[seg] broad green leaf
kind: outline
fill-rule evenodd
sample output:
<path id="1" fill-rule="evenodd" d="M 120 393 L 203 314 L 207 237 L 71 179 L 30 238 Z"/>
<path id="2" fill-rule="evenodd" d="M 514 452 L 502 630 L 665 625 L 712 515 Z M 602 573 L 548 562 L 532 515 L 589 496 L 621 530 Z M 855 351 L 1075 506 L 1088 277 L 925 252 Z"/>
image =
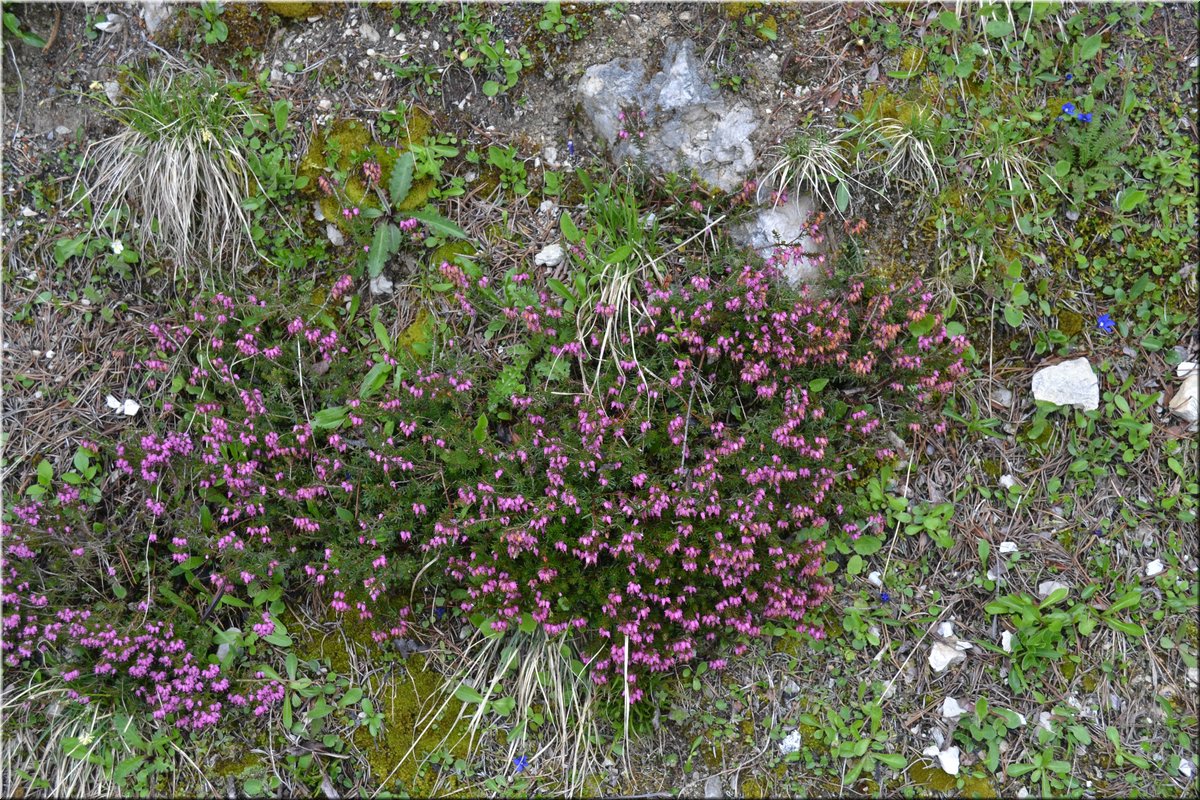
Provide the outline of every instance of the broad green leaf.
<path id="1" fill-rule="evenodd" d="M 875 753 L 874 758 L 894 770 L 903 770 L 907 765 L 907 761 L 906 757 L 900 754 L 885 754 Z"/>
<path id="2" fill-rule="evenodd" d="M 324 698 L 319 698 L 313 708 L 310 709 L 308 713 L 309 718 L 314 720 L 322 718 L 329 715 L 335 709 L 327 703 Z"/>
<path id="3" fill-rule="evenodd" d="M 955 13 L 950 11 L 944 11 L 939 14 L 937 18 L 939 25 L 948 31 L 955 32 L 961 29 L 961 22 Z"/>
<path id="4" fill-rule="evenodd" d="M 822 390 L 827 386 L 829 379 L 827 378 L 818 378 L 809 382 L 809 390 L 813 392 L 818 392 Z"/>
<path id="5" fill-rule="evenodd" d="M 1014 26 L 1006 20 L 994 19 L 987 22 L 984 29 L 986 35 L 993 38 L 1001 38 L 1009 35 L 1014 32 Z"/>
<path id="6" fill-rule="evenodd" d="M 273 113 L 276 130 L 280 133 L 286 132 L 288 115 L 291 108 L 291 104 L 288 100 L 279 99 L 273 105 Z"/>
<path id="7" fill-rule="evenodd" d="M 44 486 L 50 486 L 54 473 L 52 463 L 46 458 L 42 458 L 38 465 L 37 472 L 39 483 Z"/>
<path id="8" fill-rule="evenodd" d="M 375 231 L 367 258 L 368 276 L 374 278 L 381 274 L 384 266 L 392 254 L 398 249 L 401 239 L 400 231 L 396 226 L 390 223 L 377 225 Z"/>
<path id="9" fill-rule="evenodd" d="M 1118 206 L 1121 212 L 1127 213 L 1133 210 L 1143 203 L 1147 198 L 1147 193 L 1142 190 L 1121 191 L 1118 200 Z"/>
<path id="10" fill-rule="evenodd" d="M 582 237 L 582 234 L 575 225 L 572 220 L 569 213 L 564 211 L 560 218 L 560 227 L 566 240 L 573 244 L 579 242 Z"/>
<path id="11" fill-rule="evenodd" d="M 835 204 L 839 212 L 845 212 L 849 206 L 851 198 L 849 189 L 845 182 L 842 181 L 838 183 L 835 199 Z"/>
<path id="12" fill-rule="evenodd" d="M 1128 636 L 1137 637 L 1143 637 L 1146 631 L 1140 625 L 1109 617 L 1104 617 L 1104 622 L 1115 630 Z"/>
<path id="13" fill-rule="evenodd" d="M 908 327 L 911 334 L 915 336 L 926 336 L 931 332 L 936 324 L 936 316 L 929 314 L 925 314 L 921 318 L 910 323 Z"/>
<path id="14" fill-rule="evenodd" d="M 501 86 L 496 80 L 487 80 L 482 85 L 482 91 L 485 96 L 490 97 L 494 97 L 499 93 Z"/>
<path id="15" fill-rule="evenodd" d="M 486 414 L 481 414 L 473 431 L 473 437 L 477 442 L 481 443 L 487 438 L 488 426 L 489 421 Z"/>
<path id="16" fill-rule="evenodd" d="M 392 368 L 391 365 L 385 362 L 381 362 L 374 365 L 364 377 L 359 390 L 359 398 L 365 399 L 376 393 L 384 384 Z"/>
<path id="17" fill-rule="evenodd" d="M 424 209 L 419 211 L 407 212 L 407 216 L 418 220 L 431 229 L 434 233 L 461 239 L 469 238 L 464 230 L 432 209 Z"/>
<path id="18" fill-rule="evenodd" d="M 389 182 L 389 193 L 392 205 L 397 206 L 406 199 L 411 189 L 414 167 L 414 159 L 411 152 L 406 152 L 395 161 Z"/>
<path id="19" fill-rule="evenodd" d="M 578 300 L 562 282 L 554 278 L 548 278 L 546 282 L 548 287 L 557 294 L 567 300 L 573 301 Z"/>
<path id="20" fill-rule="evenodd" d="M 626 243 L 610 253 L 604 260 L 605 265 L 610 265 L 620 263 L 629 257 L 633 251 L 633 245 L 630 243 Z"/>
<path id="21" fill-rule="evenodd" d="M 1079 60 L 1086 61 L 1092 59 L 1099 53 L 1103 42 L 1101 33 L 1084 38 L 1079 45 Z"/>
<path id="22" fill-rule="evenodd" d="M 312 424 L 315 429 L 332 429 L 336 428 L 344 422 L 346 415 L 346 408 L 342 406 L 336 406 L 319 411 L 314 415 Z"/>
<path id="23" fill-rule="evenodd" d="M 72 239 L 61 239 L 56 242 L 54 248 L 54 257 L 57 266 L 62 267 L 69 259 L 83 254 L 89 237 L 85 234 Z"/>
<path id="24" fill-rule="evenodd" d="M 1020 309 L 1012 305 L 1006 305 L 1004 311 L 1005 321 L 1012 327 L 1018 327 L 1024 322 L 1024 314 Z"/>
<path id="25" fill-rule="evenodd" d="M 484 697 L 478 691 L 466 684 L 461 684 L 455 692 L 455 697 L 463 703 L 474 704 L 484 703 Z"/>
<path id="26" fill-rule="evenodd" d="M 862 556 L 869 556 L 875 553 L 881 548 L 883 541 L 881 537 L 870 535 L 864 535 L 853 541 L 852 545 L 855 552 Z"/>

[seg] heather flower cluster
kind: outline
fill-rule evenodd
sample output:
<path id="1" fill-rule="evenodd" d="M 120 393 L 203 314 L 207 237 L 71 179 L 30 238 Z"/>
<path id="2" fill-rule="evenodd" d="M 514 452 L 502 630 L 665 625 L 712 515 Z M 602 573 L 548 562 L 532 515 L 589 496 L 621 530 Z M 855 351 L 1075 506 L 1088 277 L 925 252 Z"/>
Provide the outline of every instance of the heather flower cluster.
<path id="1" fill-rule="evenodd" d="M 443 263 L 437 278 L 451 285 L 460 319 L 499 318 L 524 341 L 525 387 L 558 375 L 559 392 L 496 391 L 498 366 L 475 361 L 445 342 L 446 367 L 393 353 L 364 359 L 342 298 L 354 290 L 352 278 L 335 281 L 331 312 L 305 318 L 251 296 L 242 302 L 221 293 L 195 302 L 187 320 L 149 325 L 159 353 L 143 363 L 149 390 L 161 392 L 162 425 L 113 447 L 109 492 L 121 498 L 123 542 L 92 533 L 95 509 L 70 494 L 14 507 L 5 531 L 3 653 L 9 668 L 49 659 L 62 665 L 81 698 L 105 681 L 134 679 L 145 702 L 181 728 L 205 727 L 235 706 L 263 714 L 283 690 L 260 680 L 252 694 L 233 692 L 212 655 L 189 650 L 156 597 L 140 598 L 142 628 L 115 614 L 90 621 L 74 598 L 35 591 L 33 559 L 67 559 L 120 546 L 176 568 L 155 578 L 199 609 L 219 593 L 243 603 L 265 584 L 316 597 L 331 615 L 371 621 L 377 641 L 404 636 L 414 615 L 408 599 L 416 576 L 443 583 L 452 607 L 497 632 L 532 622 L 550 636 L 572 636 L 597 683 L 628 679 L 631 699 L 641 699 L 646 677 L 704 657 L 717 667 L 776 624 L 821 637 L 811 612 L 830 591 L 821 574 L 823 549 L 834 536 L 857 537 L 879 520 L 853 519 L 849 509 L 854 484 L 897 455 L 888 435 L 921 430 L 920 408 L 933 408 L 964 374 L 968 341 L 941 318 L 923 287 L 848 285 L 834 294 L 782 289 L 773 262 L 665 287 L 644 285 L 644 315 L 619 343 L 644 360 L 610 369 L 594 396 L 574 391 L 600 341 L 581 341 L 559 300 L 511 274 L 497 290 L 472 267 Z M 271 615 L 232 607 L 218 623 L 269 637 L 276 629 Z M 367 392 L 364 375 L 383 369 L 389 377 Z"/>

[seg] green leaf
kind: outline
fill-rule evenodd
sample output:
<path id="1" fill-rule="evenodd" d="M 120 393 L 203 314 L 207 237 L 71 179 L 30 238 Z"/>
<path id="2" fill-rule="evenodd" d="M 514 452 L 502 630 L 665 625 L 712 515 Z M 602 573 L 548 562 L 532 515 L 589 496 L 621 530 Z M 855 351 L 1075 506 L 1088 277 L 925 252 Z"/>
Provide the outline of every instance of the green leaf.
<path id="1" fill-rule="evenodd" d="M 346 417 L 346 408 L 342 406 L 336 406 L 319 411 L 314 415 L 312 424 L 314 429 L 334 429 L 341 425 L 344 421 Z"/>
<path id="2" fill-rule="evenodd" d="M 572 220 L 569 213 L 564 211 L 560 218 L 560 228 L 567 241 L 573 244 L 578 243 L 582 238 L 582 234 L 575 225 Z"/>
<path id="3" fill-rule="evenodd" d="M 936 317 L 930 314 L 924 314 L 921 318 L 910 323 L 908 327 L 910 333 L 915 336 L 926 336 L 931 332 L 936 324 Z"/>
<path id="4" fill-rule="evenodd" d="M 1142 190 L 1122 191 L 1118 197 L 1118 207 L 1121 212 L 1127 213 L 1133 210 L 1143 203 L 1147 198 L 1147 193 Z"/>
<path id="5" fill-rule="evenodd" d="M 47 43 L 45 39 L 31 32 L 26 31 L 21 28 L 20 23 L 16 16 L 10 12 L 4 12 L 3 17 L 4 27 L 24 44 L 41 49 L 45 47 Z"/>
<path id="6" fill-rule="evenodd" d="M 992 38 L 1001 38 L 1009 35 L 1014 32 L 1014 26 L 1006 20 L 994 19 L 985 24 L 984 30 L 985 34 Z"/>
<path id="7" fill-rule="evenodd" d="M 377 225 L 367 258 L 368 276 L 374 278 L 381 274 L 387 261 L 399 248 L 402 238 L 401 232 L 397 226 L 391 223 Z"/>
<path id="8" fill-rule="evenodd" d="M 374 365 L 364 377 L 359 390 L 359 398 L 366 399 L 377 392 L 384 384 L 392 368 L 391 365 L 385 362 L 381 362 Z"/>
<path id="9" fill-rule="evenodd" d="M 407 216 L 418 220 L 431 229 L 434 233 L 466 240 L 468 236 L 464 230 L 432 209 L 424 209 L 419 211 L 407 212 Z"/>
<path id="10" fill-rule="evenodd" d="M 285 133 L 287 126 L 287 120 L 291 105 L 290 101 L 279 99 L 273 105 L 273 113 L 276 130 L 280 133 Z"/>
<path id="11" fill-rule="evenodd" d="M 861 573 L 864 565 L 863 559 L 859 555 L 855 554 L 848 559 L 846 571 L 850 575 L 855 576 Z"/>
<path id="12" fill-rule="evenodd" d="M 466 684 L 461 684 L 457 689 L 454 696 L 463 703 L 472 704 L 479 704 L 484 702 L 484 697 L 478 691 Z"/>
<path id="13" fill-rule="evenodd" d="M 1128 636 L 1137 637 L 1145 636 L 1145 631 L 1143 627 L 1139 625 L 1110 617 L 1104 617 L 1104 622 L 1115 630 Z"/>
<path id="14" fill-rule="evenodd" d="M 392 205 L 397 206 L 403 202 L 409 194 L 412 183 L 414 167 L 414 158 L 411 152 L 405 152 L 394 164 L 388 186 Z"/>
<path id="15" fill-rule="evenodd" d="M 1005 306 L 1004 313 L 1005 321 L 1012 327 L 1019 327 L 1024 321 L 1024 314 L 1020 309 L 1010 304 Z"/>
<path id="16" fill-rule="evenodd" d="M 881 537 L 870 535 L 864 535 L 853 541 L 852 546 L 856 553 L 862 556 L 869 556 L 875 553 L 881 548 L 883 541 Z"/>
<path id="17" fill-rule="evenodd" d="M 373 322 L 373 330 L 382 348 L 387 352 L 391 353 L 392 345 L 386 327 L 377 318 Z"/>
<path id="18" fill-rule="evenodd" d="M 1103 41 L 1101 34 L 1096 34 L 1083 39 L 1079 44 L 1079 60 L 1087 61 L 1095 57 L 1100 51 Z"/>
<path id="19" fill-rule="evenodd" d="M 496 80 L 486 80 L 482 86 L 482 91 L 485 96 L 490 97 L 494 97 L 499 93 L 501 86 Z"/>
<path id="20" fill-rule="evenodd" d="M 554 278 L 548 278 L 546 282 L 548 287 L 563 298 L 567 300 L 574 301 L 578 300 L 562 282 Z"/>
<path id="21" fill-rule="evenodd" d="M 54 473 L 52 463 L 46 458 L 42 458 L 37 467 L 38 483 L 49 488 L 51 484 Z"/>
<path id="22" fill-rule="evenodd" d="M 359 702 L 362 698 L 364 693 L 363 689 L 356 687 L 352 687 L 345 693 L 339 702 L 340 707 L 345 707 Z"/>
<path id="23" fill-rule="evenodd" d="M 809 382 L 809 390 L 815 393 L 821 391 L 829 384 L 829 378 L 818 378 Z"/>
<path id="24" fill-rule="evenodd" d="M 486 414 L 481 414 L 474 429 L 472 434 L 475 441 L 482 443 L 487 438 L 488 426 L 488 419 Z"/>
<path id="25" fill-rule="evenodd" d="M 907 761 L 906 757 L 900 754 L 887 754 L 875 753 L 874 758 L 885 765 L 894 770 L 903 770 L 907 765 Z"/>
<path id="26" fill-rule="evenodd" d="M 263 641 L 276 646 L 284 648 L 289 647 L 293 644 L 293 640 L 285 633 L 277 631 L 263 637 L 262 638 Z"/>
<path id="27" fill-rule="evenodd" d="M 308 715 L 310 719 L 314 720 L 323 718 L 333 712 L 334 708 L 327 703 L 323 697 L 318 699 L 315 705 L 309 710 Z"/>
<path id="28" fill-rule="evenodd" d="M 633 245 L 630 243 L 626 243 L 610 253 L 604 260 L 604 264 L 609 265 L 620 263 L 628 258 L 633 253 Z"/>
<path id="29" fill-rule="evenodd" d="M 848 187 L 844 181 L 840 181 L 836 190 L 835 203 L 836 207 L 839 212 L 845 212 L 849 206 L 851 198 L 850 192 Z"/>
<path id="30" fill-rule="evenodd" d="M 940 12 L 937 18 L 939 25 L 949 32 L 955 32 L 961 29 L 961 22 L 955 13 L 950 11 Z"/>
<path id="31" fill-rule="evenodd" d="M 62 267 L 69 259 L 83 254 L 89 237 L 86 233 L 72 239 L 61 239 L 56 242 L 54 248 L 54 257 L 57 266 Z"/>
<path id="32" fill-rule="evenodd" d="M 1056 177 L 1061 178 L 1065 177 L 1071 171 L 1071 165 L 1069 161 L 1064 160 L 1060 160 L 1056 162 L 1054 169 Z"/>
<path id="33" fill-rule="evenodd" d="M 1107 609 L 1105 610 L 1104 614 L 1114 614 L 1127 609 L 1135 607 L 1140 603 L 1141 593 L 1141 589 L 1134 589 L 1124 594 Z"/>

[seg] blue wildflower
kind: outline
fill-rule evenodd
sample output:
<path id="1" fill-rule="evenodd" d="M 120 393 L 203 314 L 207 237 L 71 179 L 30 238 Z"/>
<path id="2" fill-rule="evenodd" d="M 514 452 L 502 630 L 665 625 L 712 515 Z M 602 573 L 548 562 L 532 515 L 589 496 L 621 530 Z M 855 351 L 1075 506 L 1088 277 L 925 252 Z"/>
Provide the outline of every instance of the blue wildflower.
<path id="1" fill-rule="evenodd" d="M 568 153 L 569 157 L 575 157 L 575 147 L 573 139 L 568 139 L 567 144 Z"/>
<path id="2" fill-rule="evenodd" d="M 514 762 L 514 766 L 517 772 L 519 773 L 524 771 L 528 765 L 528 758 L 524 755 L 515 757 Z"/>
<path id="3" fill-rule="evenodd" d="M 1091 121 L 1093 116 L 1091 112 L 1084 113 L 1079 113 L 1076 118 L 1081 122 L 1087 123 Z"/>
<path id="4" fill-rule="evenodd" d="M 442 619 L 445 613 L 445 606 L 438 606 L 434 608 L 434 615 L 436 620 L 439 621 Z"/>
<path id="5" fill-rule="evenodd" d="M 885 591 L 880 593 L 880 601 L 885 604 L 890 602 L 890 594 Z"/>
<path id="6" fill-rule="evenodd" d="M 1074 77 L 1072 72 L 1067 72 L 1064 77 L 1065 83 L 1069 83 L 1073 81 Z"/>
<path id="7" fill-rule="evenodd" d="M 1062 112 L 1067 115 L 1073 115 L 1076 109 L 1075 105 L 1069 102 L 1062 105 Z"/>
<path id="8" fill-rule="evenodd" d="M 1116 322 L 1107 314 L 1101 314 L 1098 319 L 1098 328 L 1104 333 L 1111 333 L 1116 330 Z"/>

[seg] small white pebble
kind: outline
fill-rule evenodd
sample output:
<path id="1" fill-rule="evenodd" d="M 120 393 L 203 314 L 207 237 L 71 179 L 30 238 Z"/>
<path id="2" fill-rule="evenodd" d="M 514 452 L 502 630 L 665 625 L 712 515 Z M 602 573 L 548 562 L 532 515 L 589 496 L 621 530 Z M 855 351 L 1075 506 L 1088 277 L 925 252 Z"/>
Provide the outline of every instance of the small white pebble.
<path id="1" fill-rule="evenodd" d="M 1003 631 L 1001 634 L 1001 645 L 1004 652 L 1011 653 L 1012 651 L 1013 634 L 1008 631 Z"/>
<path id="2" fill-rule="evenodd" d="M 1147 577 L 1152 577 L 1164 572 L 1164 565 L 1162 561 L 1157 558 L 1146 565 L 1146 573 Z"/>
<path id="3" fill-rule="evenodd" d="M 882 581 L 880 571 L 872 571 L 867 577 L 868 582 L 878 588 L 882 588 Z"/>
<path id="4" fill-rule="evenodd" d="M 1001 554 L 1018 553 L 1018 547 L 1016 543 L 1011 541 L 1004 541 L 1000 543 L 998 550 Z"/>
<path id="5" fill-rule="evenodd" d="M 1016 479 L 1010 474 L 1005 474 L 1000 477 L 999 482 L 1002 487 L 1006 489 L 1012 489 L 1016 484 Z"/>

